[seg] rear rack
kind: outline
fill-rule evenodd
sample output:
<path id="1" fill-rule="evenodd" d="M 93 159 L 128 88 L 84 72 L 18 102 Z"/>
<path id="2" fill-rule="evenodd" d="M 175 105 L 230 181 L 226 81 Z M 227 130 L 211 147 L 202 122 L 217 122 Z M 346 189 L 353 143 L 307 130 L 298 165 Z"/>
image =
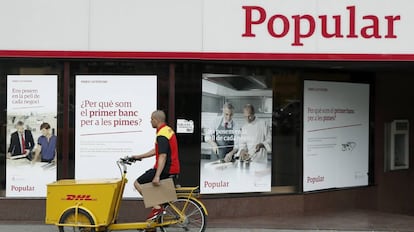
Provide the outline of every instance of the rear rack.
<path id="1" fill-rule="evenodd" d="M 197 187 L 176 187 L 176 190 L 177 196 L 190 196 L 197 197 L 201 194 L 200 193 L 198 185 Z"/>

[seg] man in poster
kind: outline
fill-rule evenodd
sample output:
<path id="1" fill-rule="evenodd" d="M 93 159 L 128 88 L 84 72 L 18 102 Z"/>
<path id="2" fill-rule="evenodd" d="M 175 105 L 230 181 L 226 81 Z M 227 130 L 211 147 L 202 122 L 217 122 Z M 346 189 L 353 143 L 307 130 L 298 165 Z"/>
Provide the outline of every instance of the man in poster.
<path id="1" fill-rule="evenodd" d="M 224 115 L 217 117 L 212 126 L 207 136 L 207 142 L 211 145 L 212 149 L 212 153 L 217 155 L 218 159 L 224 161 L 224 157 L 232 157 L 238 151 L 235 147 L 236 125 L 233 119 L 234 111 L 234 106 L 230 103 L 224 103 L 222 110 Z"/>
<path id="2" fill-rule="evenodd" d="M 253 160 L 267 161 L 267 153 L 271 152 L 271 137 L 266 123 L 255 116 L 255 110 L 252 104 L 246 104 L 243 110 L 243 114 L 246 120 L 246 124 L 242 126 L 239 147 L 240 151 L 239 155 L 240 161 L 244 161 L 249 162 Z"/>
<path id="3" fill-rule="evenodd" d="M 10 145 L 8 151 L 7 158 L 11 158 L 19 156 L 27 157 L 27 158 L 31 159 L 31 153 L 33 149 L 35 144 L 34 141 L 31 131 L 24 128 L 24 124 L 22 121 L 18 121 L 16 125 L 16 131 L 11 134 Z"/>

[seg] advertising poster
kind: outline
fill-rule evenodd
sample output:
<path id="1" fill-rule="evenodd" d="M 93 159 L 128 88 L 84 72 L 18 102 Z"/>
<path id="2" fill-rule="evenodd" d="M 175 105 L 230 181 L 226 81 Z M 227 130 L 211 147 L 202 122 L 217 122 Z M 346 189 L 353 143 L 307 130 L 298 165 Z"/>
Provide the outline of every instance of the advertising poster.
<path id="1" fill-rule="evenodd" d="M 305 81 L 304 86 L 304 104 L 303 167 L 303 185 L 304 191 L 308 191 L 331 188 L 335 188 L 368 185 L 369 133 L 369 85 L 367 84 L 313 81 Z"/>
<path id="2" fill-rule="evenodd" d="M 57 75 L 7 75 L 7 128 L 6 145 L 7 149 L 6 180 L 6 197 L 46 197 L 46 185 L 56 180 L 57 170 L 56 163 L 57 151 L 56 147 L 57 139 Z"/>
<path id="3" fill-rule="evenodd" d="M 257 76 L 240 76 L 224 74 L 203 74 L 202 91 L 202 106 L 201 123 L 202 131 L 200 179 L 200 185 L 201 193 L 207 194 L 222 193 L 265 192 L 271 190 L 271 173 L 272 139 L 271 127 L 272 123 L 272 98 L 271 81 L 265 77 Z"/>
<path id="4" fill-rule="evenodd" d="M 75 163 L 75 179 L 120 178 L 121 174 L 115 161 L 121 157 L 144 153 L 154 148 L 155 138 L 155 131 L 150 122 L 152 112 L 156 110 L 157 100 L 157 76 L 143 76 L 77 75 L 76 80 L 76 120 Z M 133 186 L 133 181 L 145 171 L 154 165 L 154 159 L 145 159 L 141 162 L 137 162 L 128 167 L 128 181 L 125 191 L 124 197 L 137 197 L 138 193 Z"/>

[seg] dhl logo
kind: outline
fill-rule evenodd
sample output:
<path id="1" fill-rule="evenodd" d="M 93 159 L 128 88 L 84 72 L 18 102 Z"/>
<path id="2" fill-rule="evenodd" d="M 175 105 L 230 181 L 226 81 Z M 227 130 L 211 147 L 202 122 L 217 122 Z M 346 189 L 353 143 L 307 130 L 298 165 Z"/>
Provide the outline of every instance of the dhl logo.
<path id="1" fill-rule="evenodd" d="M 90 195 L 83 194 L 85 195 L 80 194 L 74 195 L 76 194 L 68 194 L 67 193 L 66 198 L 64 198 L 64 200 L 73 201 L 88 201 L 97 200 L 90 197 L 92 196 Z"/>

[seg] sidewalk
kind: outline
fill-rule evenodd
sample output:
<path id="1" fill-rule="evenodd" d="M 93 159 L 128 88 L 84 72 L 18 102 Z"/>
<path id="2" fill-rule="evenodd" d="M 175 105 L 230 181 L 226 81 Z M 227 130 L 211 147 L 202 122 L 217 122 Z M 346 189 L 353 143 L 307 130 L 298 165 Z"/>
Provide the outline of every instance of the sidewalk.
<path id="1" fill-rule="evenodd" d="M 310 214 L 298 216 L 275 216 L 261 217 L 243 218 L 221 219 L 214 220 L 209 223 L 209 227 L 222 228 L 239 228 L 252 229 L 256 228 L 271 229 L 279 229 L 280 232 L 285 230 L 298 231 L 318 231 L 322 230 L 329 231 L 408 231 L 414 231 L 414 216 L 386 213 L 376 211 L 360 210 L 353 210 L 351 211 L 342 211 L 322 212 L 315 214 Z M 249 230 L 253 232 L 257 230 Z M 272 231 L 278 231 L 278 230 L 269 230 Z"/>
<path id="2" fill-rule="evenodd" d="M 0 225 L 0 231 L 3 232 L 57 232 L 58 230 L 57 228 L 53 226 L 43 225 Z M 273 229 L 249 229 L 233 228 L 235 229 L 227 228 L 207 228 L 206 231 L 209 232 L 300 232 L 304 231 L 311 232 L 322 232 L 327 231 L 325 232 L 332 231 L 330 232 L 336 231 L 340 231 L 338 230 L 295 230 Z M 360 230 L 350 231 L 345 231 L 341 230 L 341 232 L 365 232 Z M 119 231 L 122 232 L 126 232 L 128 231 Z M 369 230 L 372 231 L 374 230 Z"/>
<path id="3" fill-rule="evenodd" d="M 308 231 L 312 232 L 321 231 L 333 231 L 352 232 L 356 231 L 360 232 L 369 231 L 414 231 L 414 216 L 385 213 L 375 211 L 353 210 L 351 211 L 337 212 L 327 212 L 309 215 L 295 216 L 276 216 L 262 217 L 240 218 L 207 219 L 207 231 L 210 232 L 267 232 L 289 232 Z M 57 227 L 49 225 L 40 224 L 40 222 L 28 224 L 21 224 L 17 222 L 0 222 L 0 232 L 20 232 L 24 231 L 31 232 L 57 232 Z"/>
<path id="4" fill-rule="evenodd" d="M 52 226 L 38 225 L 0 225 L 0 231 L 3 232 L 24 232 L 22 231 L 29 232 L 57 232 L 58 230 L 57 228 Z M 295 232 L 304 231 L 306 230 L 287 230 L 269 229 L 244 229 L 236 228 L 238 229 L 218 228 L 209 228 L 205 231 L 210 232 Z M 321 230 L 308 230 L 305 231 L 311 232 L 321 232 Z M 122 232 L 128 232 L 126 231 L 119 231 Z"/>

